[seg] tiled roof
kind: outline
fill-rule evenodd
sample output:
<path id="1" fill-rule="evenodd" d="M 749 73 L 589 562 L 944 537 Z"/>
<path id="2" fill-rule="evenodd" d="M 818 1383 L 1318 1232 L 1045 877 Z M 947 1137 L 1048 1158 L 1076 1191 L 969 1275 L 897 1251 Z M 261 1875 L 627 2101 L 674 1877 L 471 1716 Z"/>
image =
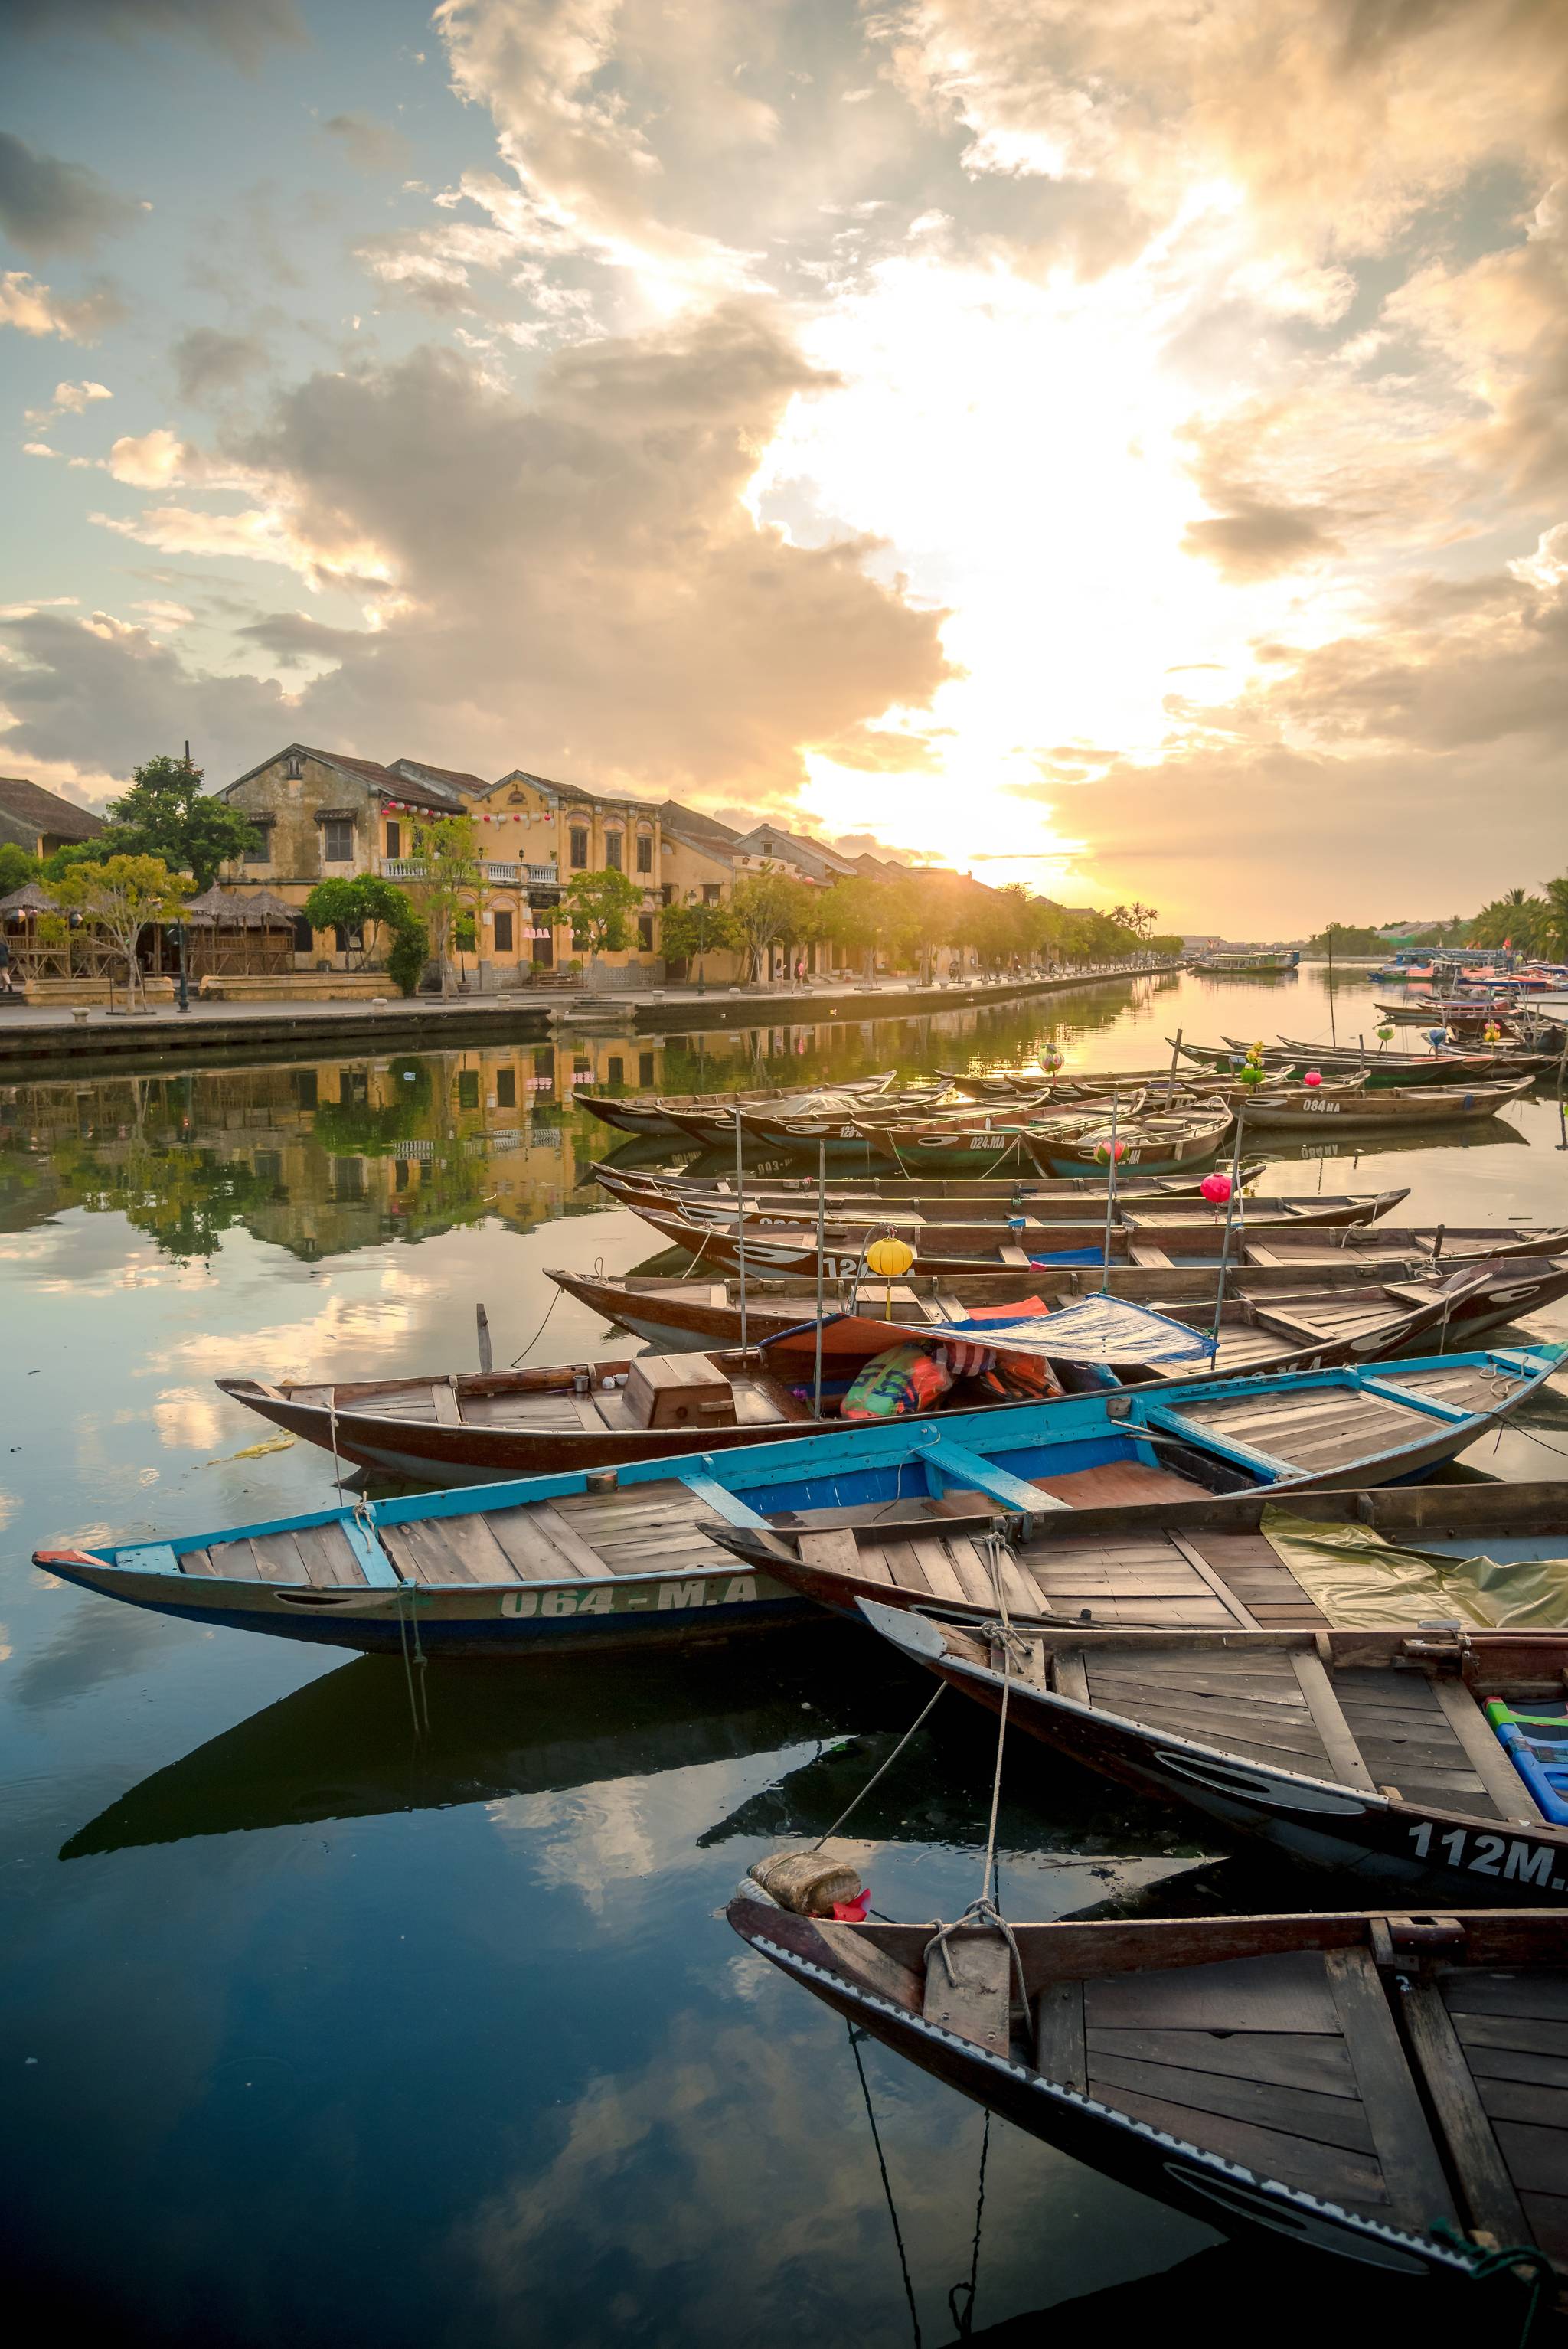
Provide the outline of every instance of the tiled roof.
<path id="1" fill-rule="evenodd" d="M 282 747 L 231 783 L 218 795 L 225 797 L 279 761 L 293 757 L 311 759 L 344 775 L 393 797 L 449 814 L 459 811 L 462 805 L 460 793 L 431 782 L 417 781 L 374 761 L 295 742 Z"/>
<path id="2" fill-rule="evenodd" d="M 683 834 L 699 844 L 710 846 L 715 854 L 723 854 L 743 835 L 714 817 L 673 800 L 662 802 L 658 811 L 662 826 Z"/>
<path id="3" fill-rule="evenodd" d="M 76 841 L 88 840 L 104 830 L 104 819 L 25 778 L 0 776 L 0 818 L 9 816 L 26 828 L 31 837 L 46 834 Z"/>
<path id="4" fill-rule="evenodd" d="M 425 761 L 401 756 L 390 763 L 390 771 L 397 777 L 432 781 L 438 785 L 445 785 L 469 797 L 487 792 L 493 787 L 489 781 L 469 771 L 450 770 Z"/>

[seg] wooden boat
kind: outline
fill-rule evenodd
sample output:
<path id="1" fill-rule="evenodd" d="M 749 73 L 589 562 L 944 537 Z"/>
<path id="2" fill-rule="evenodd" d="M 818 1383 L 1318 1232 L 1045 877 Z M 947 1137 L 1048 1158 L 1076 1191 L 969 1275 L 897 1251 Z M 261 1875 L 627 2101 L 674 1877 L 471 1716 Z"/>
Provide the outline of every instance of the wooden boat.
<path id="1" fill-rule="evenodd" d="M 1421 1075 L 1394 1080 L 1400 1082 L 1499 1082 L 1522 1076 L 1538 1074 L 1549 1063 L 1549 1056 L 1507 1048 L 1477 1051 L 1454 1051 L 1445 1045 L 1431 1048 L 1426 1056 L 1406 1055 Z M 1386 1074 L 1390 1054 L 1364 1055 L 1359 1041 L 1353 1054 L 1341 1046 L 1333 1058 L 1343 1052 L 1352 1065 L 1367 1070 L 1369 1083 L 1375 1083 L 1377 1074 Z M 1280 1039 L 1285 1052 L 1304 1052 L 1311 1049 L 1297 1040 Z M 1427 1073 L 1437 1062 L 1444 1072 L 1435 1080 Z"/>
<path id="2" fill-rule="evenodd" d="M 1103 1164 L 1114 1145 L 1119 1175 L 1122 1167 L 1161 1174 L 1212 1162 L 1235 1123 L 1232 1110 L 1222 1102 L 1161 1114 L 1144 1114 L 1113 1123 L 1087 1111 L 1031 1124 L 1023 1134 L 1024 1147 L 1040 1173 L 1057 1177 L 1078 1176 Z"/>
<path id="3" fill-rule="evenodd" d="M 1545 2271 L 1548 2306 L 1568 2277 L 1568 2086 L 1562 2085 L 1568 1983 L 1561 1920 L 1525 1911 L 1461 1912 L 1435 1919 L 1372 1913 L 1016 1923 L 1008 1926 L 838 1922 L 784 1910 L 747 1882 L 728 1907 L 728 1920 L 746 1944 L 883 2045 L 1048 2144 L 1221 2232 L 1262 2233 L 1423 2286 L 1410 2305 L 1429 2333 L 1438 2279 L 1468 2294 L 1501 2245 L 1523 2257 L 1499 2338 L 1516 2337 L 1532 2266 Z"/>
<path id="4" fill-rule="evenodd" d="M 1328 1534 L 1343 1528 L 1397 1548 L 1438 1544 L 1460 1558 L 1470 1554 L 1539 1560 L 1563 1557 L 1568 1539 L 1568 1483 L 1398 1485 L 1283 1494 L 1276 1487 L 1173 1499 L 1158 1512 L 1106 1502 L 1038 1518 L 995 1557 L 1009 1619 L 1026 1630 L 1111 1632 L 1327 1634 L 1336 1626 L 1264 1528 L 1280 1504 Z M 947 1547 L 960 1527 L 880 1525 L 869 1512 L 861 1520 L 825 1528 L 798 1527 L 780 1516 L 761 1528 L 726 1527 L 715 1537 L 738 1557 L 837 1614 L 855 1618 L 862 1601 L 923 1614 L 977 1635 L 997 1620 L 1000 1604 L 990 1563 L 977 1582 L 966 1557 L 961 1577 Z M 1413 1640 L 1426 1637 L 1414 1621 L 1403 1627 Z"/>
<path id="5" fill-rule="evenodd" d="M 1365 1071 L 1368 1091 L 1388 1086 L 1495 1082 L 1543 1070 L 1553 1064 L 1546 1054 L 1436 1052 L 1418 1055 L 1298 1045 L 1264 1050 L 1262 1061 L 1269 1076 L 1295 1083 L 1314 1069 L 1326 1077 Z M 1215 1070 L 1233 1071 L 1251 1047 L 1228 1040 L 1217 1048 L 1180 1042 L 1181 1055 Z"/>
<path id="6" fill-rule="evenodd" d="M 1261 1132 L 1291 1132 L 1330 1122 L 1343 1130 L 1372 1132 L 1408 1125 L 1479 1121 L 1491 1118 L 1531 1090 L 1535 1079 L 1530 1076 L 1494 1085 L 1395 1087 L 1343 1093 L 1336 1088 L 1292 1088 L 1286 1095 L 1261 1087 L 1245 1109 L 1246 1125 Z"/>
<path id="7" fill-rule="evenodd" d="M 899 1322 L 929 1327 L 982 1308 L 1037 1298 L 1051 1309 L 1093 1293 L 1109 1293 L 1171 1312 L 1191 1307 L 1213 1310 L 1218 1264 L 1176 1266 L 1167 1260 L 1159 1265 L 1060 1266 L 972 1273 L 954 1281 L 924 1277 L 866 1283 L 870 1307 Z M 665 1350 L 738 1345 L 742 1339 L 738 1281 L 692 1277 L 613 1276 L 546 1268 L 546 1277 L 610 1323 Z M 1381 1254 L 1378 1231 L 1366 1234 L 1367 1255 L 1320 1248 L 1309 1265 L 1253 1262 L 1264 1249 L 1238 1246 L 1230 1275 L 1231 1291 L 1255 1302 L 1309 1286 L 1318 1296 L 1377 1283 L 1420 1282 L 1436 1277 L 1430 1248 Z M 1560 1293 L 1553 1284 L 1568 1268 L 1568 1253 L 1526 1263 L 1514 1254 L 1492 1259 L 1499 1278 L 1489 1293 L 1497 1319 L 1481 1325 L 1467 1315 L 1463 1330 L 1471 1337 L 1534 1311 Z M 747 1333 L 751 1343 L 813 1321 L 818 1300 L 813 1278 L 756 1277 L 748 1262 Z M 830 1308 L 846 1303 L 850 1288 L 837 1286 L 825 1293 Z"/>
<path id="8" fill-rule="evenodd" d="M 1176 1802 L 1311 1867 L 1355 1872 L 1433 1902 L 1501 1898 L 1563 1908 L 1568 1889 L 1568 1811 L 1546 1788 L 1547 1815 L 1483 1710 L 1493 1699 L 1508 1713 L 1561 1717 L 1568 1632 L 1467 1631 L 1450 1624 L 1372 1630 L 1159 1631 L 1049 1629 L 1016 1634 L 1006 1675 L 997 1642 L 921 1613 L 866 1600 L 860 1612 L 895 1648 L 994 1711 L 1010 1680 L 1009 1720 L 1082 1764 L 1154 1798 Z"/>
<path id="9" fill-rule="evenodd" d="M 928 1136 L 930 1164 L 964 1174 L 1001 1176 L 1014 1171 L 1030 1171 L 1017 1143 L 1017 1131 L 1034 1111 L 1050 1107 L 1051 1095 L 1046 1093 L 1009 1105 L 1006 1120 L 998 1125 L 992 1110 L 966 1100 L 892 1102 L 884 1101 L 820 1112 L 748 1112 L 744 1122 L 745 1140 L 760 1154 L 816 1164 L 825 1153 L 828 1164 L 870 1174 L 882 1172 L 890 1154 L 880 1146 L 878 1137 L 888 1127 Z"/>
<path id="10" fill-rule="evenodd" d="M 893 1231 L 915 1249 L 914 1274 L 949 1277 L 1042 1265 L 1103 1263 L 1107 1253 L 1104 1218 L 1047 1221 L 1026 1212 L 1016 1218 L 959 1222 L 900 1211 L 865 1216 L 841 1215 L 828 1220 L 821 1259 L 823 1278 L 828 1282 L 861 1277 L 865 1250 L 875 1237 Z M 815 1275 L 819 1260 L 814 1216 L 744 1216 L 707 1209 L 699 1214 L 643 1201 L 628 1203 L 643 1222 L 713 1272 L 739 1272 L 742 1228 L 747 1268 L 755 1275 Z M 1142 1202 L 1136 1206 L 1117 1206 L 1108 1251 L 1113 1262 L 1155 1261 L 1133 1251 L 1151 1247 L 1161 1263 L 1216 1261 L 1225 1244 L 1222 1222 L 1182 1212 L 1184 1202 Z M 1307 1204 L 1270 1199 L 1247 1217 L 1246 1232 L 1330 1228 L 1338 1224 L 1371 1221 L 1408 1195 L 1404 1190 Z M 1233 1248 L 1242 1246 L 1241 1234 L 1233 1234 Z"/>
<path id="11" fill-rule="evenodd" d="M 869 1095 L 837 1087 L 822 1087 L 775 1103 L 742 1104 L 739 1119 L 743 1149 L 799 1155 L 801 1134 L 812 1135 L 811 1155 L 816 1156 L 816 1137 L 842 1141 L 851 1120 L 858 1116 L 974 1115 L 974 1105 L 960 1098 L 947 1099 L 948 1090 L 939 1081 L 893 1084 Z M 682 1139 L 705 1150 L 734 1151 L 737 1124 L 735 1103 L 738 1096 L 720 1096 L 715 1102 L 670 1111 L 671 1120 Z M 776 1127 L 797 1138 L 786 1144 L 774 1139 Z"/>
<path id="12" fill-rule="evenodd" d="M 1354 1367 L 1243 1381 L 1196 1381 L 1176 1392 L 1141 1387 L 918 1422 L 875 1423 L 799 1440 L 397 1498 L 149 1542 L 100 1541 L 36 1552 L 35 1561 L 63 1580 L 184 1619 L 370 1651 L 474 1653 L 761 1629 L 809 1603 L 770 1578 L 748 1573 L 707 1537 L 716 1522 L 759 1529 L 782 1511 L 828 1523 L 876 1507 L 887 1522 L 948 1518 L 983 1495 L 1027 1528 L 1040 1513 L 1115 1495 L 1161 1507 L 1193 1490 L 1343 1480 L 1376 1484 L 1421 1476 L 1506 1418 L 1552 1374 L 1561 1349 L 1408 1364 L 1382 1373 Z M 1366 1443 L 1341 1468 L 1313 1477 L 1280 1464 L 1293 1429 L 1343 1401 L 1361 1421 Z M 1282 1419 L 1268 1456 L 1210 1425 L 1227 1403 L 1272 1398 Z M 1421 1372 L 1475 1370 L 1491 1386 L 1475 1412 L 1439 1411 L 1418 1395 Z"/>
<path id="13" fill-rule="evenodd" d="M 221 1390 L 288 1432 L 368 1468 L 426 1483 L 478 1483 L 675 1455 L 699 1440 L 710 1452 L 821 1433 L 841 1423 L 839 1405 L 851 1381 L 874 1359 L 914 1336 L 976 1356 L 975 1375 L 961 1375 L 923 1417 L 1009 1407 L 1026 1389 L 1008 1372 L 1018 1365 L 1066 1390 L 1158 1378 L 1233 1377 L 1419 1351 L 1429 1330 L 1460 1350 L 1485 1329 L 1508 1323 L 1520 1308 L 1490 1301 L 1495 1287 L 1511 1300 L 1521 1286 L 1499 1268 L 1480 1268 L 1401 1286 L 1297 1290 L 1259 1301 L 1237 1296 L 1216 1308 L 1147 1308 L 1103 1299 L 1051 1316 L 1037 1298 L 1018 1323 L 978 1323 L 933 1299 L 923 1323 L 893 1325 L 873 1312 L 828 1311 L 821 1323 L 822 1413 L 813 1409 L 818 1320 L 757 1331 L 748 1312 L 749 1346 L 473 1374 L 449 1373 L 335 1383 L 218 1379 Z M 1568 1293 L 1568 1271 L 1553 1266 L 1529 1284 L 1538 1299 Z M 1088 1352 L 1075 1333 L 1085 1312 L 1096 1318 Z M 1173 1350 L 1184 1330 L 1194 1341 L 1185 1359 Z"/>
<path id="14" fill-rule="evenodd" d="M 785 1103 L 802 1099 L 805 1089 L 798 1086 L 751 1088 L 726 1093 L 618 1096 L 579 1091 L 573 1094 L 574 1102 L 617 1130 L 636 1136 L 662 1135 L 676 1141 L 684 1138 L 675 1121 L 676 1112 L 710 1108 L 721 1102 L 750 1104 L 768 1102 Z M 898 1082 L 896 1071 L 889 1071 L 863 1080 L 849 1081 L 834 1090 L 867 1099 Z"/>
<path id="15" fill-rule="evenodd" d="M 907 1180 L 896 1176 L 836 1177 L 825 1189 L 827 1206 L 908 1206 L 919 1210 L 926 1204 L 961 1202 L 978 1206 L 1002 1205 L 1010 1201 L 1105 1199 L 1107 1185 L 1104 1169 L 1095 1175 L 1056 1180 L 1029 1174 L 1015 1184 L 985 1177 L 938 1177 Z M 698 1177 L 661 1171 L 625 1170 L 598 1162 L 587 1171 L 613 1195 L 625 1200 L 635 1195 L 704 1206 L 734 1206 L 738 1198 L 733 1175 Z M 817 1208 L 818 1183 L 810 1176 L 769 1175 L 748 1180 L 745 1189 L 746 1205 L 766 1211 Z M 1199 1197 L 1202 1175 L 1178 1176 L 1118 1175 L 1117 1195 L 1124 1199 Z M 1239 1173 L 1243 1189 L 1257 1180 L 1269 1162 L 1254 1157 L 1244 1162 Z"/>

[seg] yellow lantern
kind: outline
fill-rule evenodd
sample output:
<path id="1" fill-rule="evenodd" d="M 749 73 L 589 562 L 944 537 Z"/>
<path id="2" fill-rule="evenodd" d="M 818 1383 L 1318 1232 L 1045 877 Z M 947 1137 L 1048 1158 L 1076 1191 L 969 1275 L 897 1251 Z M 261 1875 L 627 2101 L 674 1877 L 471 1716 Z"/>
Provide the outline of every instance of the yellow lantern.
<path id="1" fill-rule="evenodd" d="M 884 1319 L 892 1319 L 891 1292 L 892 1281 L 907 1272 L 915 1260 L 914 1250 L 902 1239 L 892 1236 L 874 1241 L 867 1250 L 865 1261 L 872 1274 L 884 1278 L 886 1285 Z"/>

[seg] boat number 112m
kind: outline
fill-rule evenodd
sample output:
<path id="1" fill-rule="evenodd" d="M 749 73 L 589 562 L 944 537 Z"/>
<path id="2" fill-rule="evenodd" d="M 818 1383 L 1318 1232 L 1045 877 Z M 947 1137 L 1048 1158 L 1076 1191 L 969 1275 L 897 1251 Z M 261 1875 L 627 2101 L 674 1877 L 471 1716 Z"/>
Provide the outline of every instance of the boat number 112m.
<path id="1" fill-rule="evenodd" d="M 1564 1889 L 1564 1878 L 1552 1874 L 1553 1860 L 1563 1857 L 1550 1846 L 1539 1847 L 1491 1833 L 1471 1834 L 1462 1827 L 1437 1836 L 1437 1849 L 1449 1866 L 1482 1876 L 1526 1882 L 1554 1890 Z M 1433 1822 L 1426 1821 L 1409 1829 L 1416 1858 L 1427 1859 L 1433 1842 Z M 1473 1843 L 1473 1853 L 1466 1859 L 1466 1843 Z"/>

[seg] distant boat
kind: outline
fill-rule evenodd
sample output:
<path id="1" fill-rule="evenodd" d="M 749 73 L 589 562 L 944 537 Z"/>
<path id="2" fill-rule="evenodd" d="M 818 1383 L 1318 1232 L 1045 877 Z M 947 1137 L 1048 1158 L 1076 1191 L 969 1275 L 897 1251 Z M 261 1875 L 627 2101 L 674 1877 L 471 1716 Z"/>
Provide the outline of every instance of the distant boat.
<path id="1" fill-rule="evenodd" d="M 1301 960 L 1300 949 L 1212 949 L 1194 958 L 1190 965 L 1191 969 L 1201 975 L 1227 976 L 1268 976 L 1295 973 Z"/>

